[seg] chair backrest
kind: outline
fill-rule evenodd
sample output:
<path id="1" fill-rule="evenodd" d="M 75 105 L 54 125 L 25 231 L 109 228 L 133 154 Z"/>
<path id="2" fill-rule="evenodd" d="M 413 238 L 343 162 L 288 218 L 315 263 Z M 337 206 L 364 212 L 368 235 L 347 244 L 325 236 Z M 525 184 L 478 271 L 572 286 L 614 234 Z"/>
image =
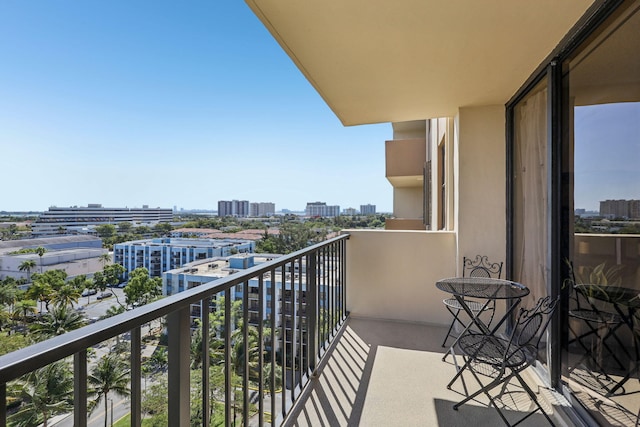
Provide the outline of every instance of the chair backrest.
<path id="1" fill-rule="evenodd" d="M 489 261 L 487 256 L 480 255 L 476 255 L 475 259 L 463 257 L 463 277 L 475 277 L 500 278 L 503 264 L 503 262 L 495 262 L 493 263 Z"/>
<path id="2" fill-rule="evenodd" d="M 533 308 L 521 308 L 515 325 L 513 334 L 508 352 L 510 354 L 524 347 L 529 349 L 536 354 L 539 344 L 548 325 L 558 304 L 559 297 L 554 298 L 548 296 L 539 299 Z"/>

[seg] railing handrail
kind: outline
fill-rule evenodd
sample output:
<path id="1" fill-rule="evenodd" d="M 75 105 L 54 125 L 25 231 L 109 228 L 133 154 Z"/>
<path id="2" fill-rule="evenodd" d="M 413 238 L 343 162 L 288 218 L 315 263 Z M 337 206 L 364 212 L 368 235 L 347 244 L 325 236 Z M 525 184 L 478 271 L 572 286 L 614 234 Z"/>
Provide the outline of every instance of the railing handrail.
<path id="1" fill-rule="evenodd" d="M 223 292 L 251 278 L 276 269 L 332 243 L 349 238 L 349 234 L 344 234 L 277 258 L 237 273 L 178 293 L 154 302 L 83 327 L 15 351 L 0 357 L 0 385 L 13 380 L 25 374 L 72 355 L 106 340 L 126 332 L 158 318 L 202 300 L 209 296 Z"/>

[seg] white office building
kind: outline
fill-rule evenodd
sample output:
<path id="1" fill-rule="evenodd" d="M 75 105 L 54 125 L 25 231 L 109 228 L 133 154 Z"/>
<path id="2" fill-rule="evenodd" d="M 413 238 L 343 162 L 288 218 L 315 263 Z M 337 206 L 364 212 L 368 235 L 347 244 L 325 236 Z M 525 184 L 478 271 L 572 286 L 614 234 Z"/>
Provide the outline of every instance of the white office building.
<path id="1" fill-rule="evenodd" d="M 163 222 L 170 223 L 173 219 L 173 212 L 171 208 L 149 208 L 146 204 L 141 208 L 106 208 L 99 204 L 90 204 L 86 207 L 51 207 L 38 218 L 32 225 L 32 233 L 34 237 L 72 233 L 87 233 L 92 228 L 99 225 L 110 224 L 117 225 L 124 222 L 135 224 L 142 224 L 151 225 Z"/>

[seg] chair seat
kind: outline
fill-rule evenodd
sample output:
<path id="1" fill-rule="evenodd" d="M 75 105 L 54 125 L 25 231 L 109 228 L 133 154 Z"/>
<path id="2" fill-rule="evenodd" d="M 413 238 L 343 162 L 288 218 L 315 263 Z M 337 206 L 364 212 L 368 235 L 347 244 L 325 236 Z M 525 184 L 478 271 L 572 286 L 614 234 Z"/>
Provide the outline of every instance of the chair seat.
<path id="1" fill-rule="evenodd" d="M 618 314 L 601 311 L 597 311 L 586 309 L 578 309 L 569 311 L 569 316 L 575 318 L 592 322 L 601 323 L 614 324 L 618 324 L 622 322 L 622 318 Z"/>
<path id="2" fill-rule="evenodd" d="M 506 350 L 509 345 L 509 340 L 498 336 L 489 336 L 481 334 L 467 334 L 459 338 L 458 344 L 463 353 L 471 357 L 477 362 L 487 364 L 494 366 L 504 366 L 510 368 L 516 368 L 524 365 L 530 362 L 532 357 L 525 352 L 524 347 L 513 349 L 514 351 L 505 358 L 505 354 Z"/>
<path id="3" fill-rule="evenodd" d="M 479 312 L 483 309 L 484 303 L 472 300 L 464 300 L 468 308 L 473 312 Z M 450 298 L 442 300 L 444 304 L 454 309 L 458 310 L 462 310 L 463 308 L 459 302 L 456 298 Z M 490 307 L 486 306 L 488 307 L 484 307 L 484 311 L 490 309 Z"/>

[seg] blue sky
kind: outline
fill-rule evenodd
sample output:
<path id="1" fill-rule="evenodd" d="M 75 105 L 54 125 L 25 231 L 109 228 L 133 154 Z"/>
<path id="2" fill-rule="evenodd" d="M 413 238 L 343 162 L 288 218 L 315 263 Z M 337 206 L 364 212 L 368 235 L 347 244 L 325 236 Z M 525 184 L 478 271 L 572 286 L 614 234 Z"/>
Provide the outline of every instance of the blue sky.
<path id="1" fill-rule="evenodd" d="M 45 210 L 50 206 L 68 206 L 102 202 L 103 206 L 150 206 L 216 209 L 218 200 L 235 199 L 276 202 L 276 209 L 303 210 L 307 201 L 319 200 L 345 208 L 374 203 L 380 211 L 392 211 L 392 187 L 384 177 L 384 140 L 393 137 L 389 123 L 345 128 L 242 1 L 90 1 L 0 1 L 0 177 L 3 181 L 0 210 Z"/>
<path id="2" fill-rule="evenodd" d="M 640 199 L 640 120 L 640 102 L 628 102 L 578 107 L 574 109 L 575 131 L 575 142 L 574 201 L 575 207 L 599 211 L 599 201 L 611 199 Z"/>

